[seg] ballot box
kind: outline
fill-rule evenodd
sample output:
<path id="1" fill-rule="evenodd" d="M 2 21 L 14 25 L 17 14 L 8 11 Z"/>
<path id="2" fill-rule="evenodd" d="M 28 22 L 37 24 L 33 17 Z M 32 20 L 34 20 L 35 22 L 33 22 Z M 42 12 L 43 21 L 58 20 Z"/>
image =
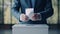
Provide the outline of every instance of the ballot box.
<path id="1" fill-rule="evenodd" d="M 13 25 L 12 28 L 12 34 L 48 34 L 48 27 L 49 29 L 48 25 L 44 24 L 38 24 L 40 25 L 34 24 L 36 25 L 31 24 L 33 25 L 29 24 L 24 24 L 26 25 L 22 24 L 15 24 L 17 25 Z"/>

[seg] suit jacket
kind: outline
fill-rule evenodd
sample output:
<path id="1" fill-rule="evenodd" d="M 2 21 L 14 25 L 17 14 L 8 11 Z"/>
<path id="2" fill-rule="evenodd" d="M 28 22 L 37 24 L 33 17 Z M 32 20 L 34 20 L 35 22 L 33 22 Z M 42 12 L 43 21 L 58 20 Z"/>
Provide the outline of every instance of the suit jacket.
<path id="1" fill-rule="evenodd" d="M 39 21 L 33 21 L 29 20 L 28 22 L 24 22 L 20 21 L 19 22 L 23 24 L 46 24 L 47 23 L 46 19 L 51 16 L 52 16 L 53 12 L 53 10 L 51 0 L 14 0 L 12 3 L 12 13 L 11 11 L 12 15 L 14 15 L 19 21 L 19 17 L 21 13 L 25 13 L 25 9 L 28 8 L 34 8 L 34 12 L 36 13 L 40 13 L 41 14 L 41 18 L 43 18 Z M 21 11 L 18 10 L 21 8 Z"/>

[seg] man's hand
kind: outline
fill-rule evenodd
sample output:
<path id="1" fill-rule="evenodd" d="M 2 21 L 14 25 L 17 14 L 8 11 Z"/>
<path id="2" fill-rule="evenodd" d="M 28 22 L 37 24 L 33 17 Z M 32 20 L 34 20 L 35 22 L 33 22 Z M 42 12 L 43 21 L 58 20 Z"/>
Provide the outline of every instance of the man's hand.
<path id="1" fill-rule="evenodd" d="M 34 13 L 31 18 L 32 21 L 36 21 L 41 19 L 41 15 L 37 13 Z"/>
<path id="2" fill-rule="evenodd" d="M 25 14 L 21 14 L 20 16 L 20 20 L 24 22 L 28 21 L 29 20 L 27 16 Z"/>

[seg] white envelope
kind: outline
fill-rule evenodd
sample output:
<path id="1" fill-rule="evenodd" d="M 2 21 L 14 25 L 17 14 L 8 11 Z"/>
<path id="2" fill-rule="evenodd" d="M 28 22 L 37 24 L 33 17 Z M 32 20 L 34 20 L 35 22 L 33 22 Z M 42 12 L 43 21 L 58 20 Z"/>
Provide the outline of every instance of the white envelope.
<path id="1" fill-rule="evenodd" d="M 25 11 L 26 15 L 29 16 L 31 15 L 29 14 L 34 14 L 34 8 L 26 8 Z"/>

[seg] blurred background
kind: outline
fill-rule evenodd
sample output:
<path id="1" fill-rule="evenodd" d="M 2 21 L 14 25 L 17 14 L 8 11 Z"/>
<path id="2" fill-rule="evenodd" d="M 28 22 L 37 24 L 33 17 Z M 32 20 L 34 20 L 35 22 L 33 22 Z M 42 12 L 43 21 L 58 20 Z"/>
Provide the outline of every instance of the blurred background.
<path id="1" fill-rule="evenodd" d="M 13 2 L 12 1 L 14 0 L 0 0 L 0 21 L 1 19 L 0 23 L 2 24 L 3 21 L 5 25 L 6 24 L 14 24 L 18 23 L 18 21 L 15 17 L 11 15 L 11 5 Z M 57 0 L 52 0 L 52 4 L 54 11 L 54 12 L 53 16 L 49 17 L 47 20 L 48 24 L 58 24 L 60 19 L 59 18 L 59 10 L 60 12 L 59 8 L 60 4 L 59 6 L 59 1 Z"/>
<path id="2" fill-rule="evenodd" d="M 15 17 L 11 15 L 11 5 L 13 2 L 12 1 L 14 0 L 0 0 L 0 33 L 3 32 L 5 32 L 1 34 L 12 34 L 12 27 L 13 25 L 18 23 L 19 22 Z M 47 23 L 49 26 L 49 34 L 56 34 L 60 32 L 60 27 L 59 29 L 60 23 L 60 0 L 52 0 L 52 4 L 54 11 L 54 12 L 53 16 L 49 17 L 47 20 L 48 23 Z M 2 29 L 2 30 L 1 31 L 1 29 Z"/>

